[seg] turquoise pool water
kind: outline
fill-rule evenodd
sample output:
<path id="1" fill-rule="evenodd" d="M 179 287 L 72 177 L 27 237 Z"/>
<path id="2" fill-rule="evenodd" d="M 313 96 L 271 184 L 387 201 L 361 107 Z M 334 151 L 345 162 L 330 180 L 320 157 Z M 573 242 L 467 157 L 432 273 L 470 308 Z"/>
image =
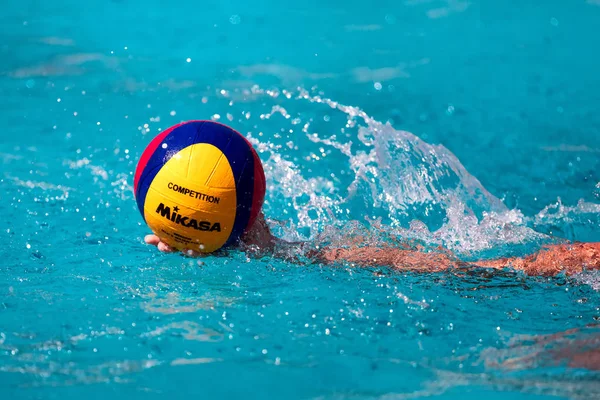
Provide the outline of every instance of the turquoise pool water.
<path id="1" fill-rule="evenodd" d="M 197 260 L 161 254 L 143 244 L 145 228 L 132 195 L 133 170 L 139 156 L 154 134 L 184 119 L 216 119 L 239 130 L 255 144 L 265 165 L 268 187 L 264 211 L 278 237 L 321 243 L 417 241 L 425 245 L 443 245 L 466 259 L 528 253 L 559 238 L 600 242 L 600 93 L 598 39 L 599 1 L 519 2 L 409 0 L 402 2 L 253 2 L 65 1 L 55 2 L 23 1 L 4 4 L 0 19 L 0 164 L 1 214 L 0 241 L 0 392 L 2 399 L 169 398 L 409 399 L 424 397 L 439 399 L 590 399 L 600 397 L 599 372 L 573 362 L 576 353 L 600 348 L 600 275 L 589 273 L 571 278 L 526 277 L 517 273 L 423 274 L 290 264 L 272 258 L 250 259 L 240 252 Z"/>

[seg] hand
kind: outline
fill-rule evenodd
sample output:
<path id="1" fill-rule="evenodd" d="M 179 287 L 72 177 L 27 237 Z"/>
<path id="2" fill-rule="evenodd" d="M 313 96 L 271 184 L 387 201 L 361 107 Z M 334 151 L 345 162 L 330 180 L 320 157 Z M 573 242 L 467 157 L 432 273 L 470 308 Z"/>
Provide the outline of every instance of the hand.
<path id="1" fill-rule="evenodd" d="M 157 247 L 158 250 L 164 253 L 173 253 L 179 251 L 171 247 L 160 239 L 157 235 L 150 234 L 145 236 L 144 240 L 146 244 L 149 244 Z M 182 251 L 183 254 L 190 257 L 201 257 L 202 253 L 187 249 Z"/>

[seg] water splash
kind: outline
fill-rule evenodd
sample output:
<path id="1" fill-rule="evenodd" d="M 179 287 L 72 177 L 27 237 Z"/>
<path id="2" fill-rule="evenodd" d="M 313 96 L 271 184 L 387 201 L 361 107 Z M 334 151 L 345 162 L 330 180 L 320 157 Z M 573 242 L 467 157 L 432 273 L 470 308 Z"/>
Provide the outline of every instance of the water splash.
<path id="1" fill-rule="evenodd" d="M 595 214 L 600 215 L 600 204 L 593 203 L 581 200 L 574 206 L 568 206 L 563 204 L 561 199 L 559 197 L 556 203 L 548 205 L 535 215 L 533 219 L 536 225 L 542 225 L 560 222 L 570 222 L 582 215 L 593 215 Z"/>
<path id="2" fill-rule="evenodd" d="M 251 140 L 263 157 L 269 183 L 268 195 L 284 208 L 279 218 L 291 221 L 291 228 L 284 232 L 288 239 L 298 239 L 297 231 L 304 229 L 304 238 L 317 238 L 321 241 L 335 241 L 341 236 L 355 236 L 356 228 L 349 220 L 356 220 L 369 226 L 371 237 L 380 229 L 403 239 L 416 239 L 435 245 L 442 245 L 460 253 L 477 252 L 504 246 L 549 241 L 551 237 L 530 228 L 549 218 L 549 206 L 532 219 L 517 209 L 508 209 L 501 200 L 489 192 L 476 177 L 469 173 L 453 153 L 442 145 L 431 145 L 409 132 L 396 129 L 388 123 L 379 122 L 358 107 L 348 106 L 301 88 L 296 91 L 266 90 L 254 85 L 250 90 L 227 94 L 230 101 L 272 99 L 277 105 L 264 104 L 272 110 L 260 115 L 263 124 L 279 113 L 283 118 L 276 119 L 279 132 L 262 141 L 263 133 L 250 133 Z M 557 218 L 568 218 L 567 214 L 600 213 L 594 204 L 582 203 L 575 208 L 563 211 Z M 287 155 L 286 147 L 294 150 L 307 149 L 301 163 Z M 325 158 L 332 153 L 339 162 L 329 165 Z M 322 119 L 329 124 L 325 129 L 315 114 L 326 113 Z M 307 168 L 304 160 L 315 164 L 315 168 Z M 311 112 L 306 113 L 303 107 L 311 103 Z M 323 105 L 316 110 L 312 105 Z"/>

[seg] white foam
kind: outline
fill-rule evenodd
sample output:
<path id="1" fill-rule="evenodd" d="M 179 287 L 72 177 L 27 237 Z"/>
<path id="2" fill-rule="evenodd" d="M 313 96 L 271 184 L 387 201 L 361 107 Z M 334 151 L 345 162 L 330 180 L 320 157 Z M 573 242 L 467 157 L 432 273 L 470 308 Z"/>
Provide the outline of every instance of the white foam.
<path id="1" fill-rule="evenodd" d="M 346 123 L 338 132 L 325 135 L 311 131 L 311 124 L 307 121 L 303 130 L 308 141 L 323 145 L 322 154 L 328 149 L 342 154 L 347 160 L 340 168 L 351 172 L 351 183 L 344 186 L 326 176 L 304 178 L 304 167 L 288 159 L 280 146 L 254 138 L 250 139 L 261 153 L 269 154 L 265 164 L 268 181 L 277 183 L 268 188 L 269 197 L 286 200 L 295 211 L 299 227 L 308 227 L 313 236 L 339 220 L 335 217 L 348 212 L 346 206 L 354 201 L 363 201 L 368 205 L 363 212 L 383 213 L 398 235 L 440 244 L 457 251 L 478 251 L 502 245 L 539 239 L 541 235 L 526 227 L 526 219 L 519 210 L 510 210 L 496 197 L 486 190 L 476 177 L 470 174 L 455 156 L 445 146 L 428 144 L 410 132 L 395 129 L 374 119 L 358 107 L 348 106 L 318 95 L 314 95 L 303 89 L 298 89 L 284 105 L 271 106 L 271 112 L 264 114 L 266 119 L 279 112 L 295 126 L 302 119 L 292 111 L 298 100 L 326 106 L 345 115 Z M 432 214 L 440 209 L 445 223 L 433 231 L 421 221 L 411 220 Z M 266 91 L 254 85 L 251 94 L 272 96 L 280 91 Z M 291 143 L 293 148 L 303 138 L 296 135 Z M 353 129 L 355 135 L 345 135 Z"/>

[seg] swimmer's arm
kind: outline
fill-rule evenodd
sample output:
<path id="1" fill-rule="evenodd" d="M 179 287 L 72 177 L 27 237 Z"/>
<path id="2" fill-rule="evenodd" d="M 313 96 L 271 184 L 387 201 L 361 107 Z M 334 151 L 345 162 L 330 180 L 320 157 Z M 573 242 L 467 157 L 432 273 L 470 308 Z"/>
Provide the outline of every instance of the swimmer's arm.
<path id="1" fill-rule="evenodd" d="M 322 250 L 314 255 L 317 260 L 327 264 L 343 263 L 352 266 L 386 266 L 401 270 L 424 272 L 437 272 L 455 268 L 475 267 L 495 269 L 510 268 L 524 272 L 529 275 L 553 276 L 562 273 L 569 275 L 575 274 L 587 269 L 600 269 L 600 243 L 575 243 L 547 246 L 535 254 L 522 258 L 506 258 L 494 260 L 483 260 L 469 263 L 461 261 L 451 253 L 445 250 L 426 252 L 388 247 L 328 248 Z"/>
<path id="2" fill-rule="evenodd" d="M 326 248 L 312 254 L 316 260 L 326 264 L 338 264 L 340 263 L 351 266 L 366 267 L 389 267 L 400 270 L 406 270 L 418 272 L 437 272 L 446 270 L 452 268 L 456 268 L 468 266 L 468 264 L 461 261 L 448 251 L 441 249 L 438 251 L 427 252 L 391 247 L 377 247 L 368 246 L 364 247 L 334 248 Z"/>
<path id="3" fill-rule="evenodd" d="M 496 269 L 510 268 L 524 272 L 529 275 L 553 276 L 562 273 L 572 275 L 587 269 L 600 269 L 600 243 L 572 243 L 546 246 L 538 252 L 526 257 L 505 258 L 493 260 L 482 260 L 468 263 L 462 261 L 452 253 L 444 249 L 429 252 L 393 247 L 369 247 L 327 248 L 310 251 L 308 255 L 317 261 L 327 264 L 343 263 L 352 266 L 365 267 L 385 266 L 397 269 L 424 272 L 435 272 L 451 269 L 473 267 Z M 285 242 L 272 235 L 261 212 L 250 230 L 242 239 L 244 247 L 253 251 L 258 254 L 270 254 L 277 255 L 277 247 L 284 247 Z M 156 246 L 161 252 L 177 252 L 154 235 L 148 235 L 144 238 L 146 243 Z M 202 254 L 192 251 L 183 251 L 190 256 L 198 256 Z M 281 258 L 290 258 L 285 256 Z"/>

